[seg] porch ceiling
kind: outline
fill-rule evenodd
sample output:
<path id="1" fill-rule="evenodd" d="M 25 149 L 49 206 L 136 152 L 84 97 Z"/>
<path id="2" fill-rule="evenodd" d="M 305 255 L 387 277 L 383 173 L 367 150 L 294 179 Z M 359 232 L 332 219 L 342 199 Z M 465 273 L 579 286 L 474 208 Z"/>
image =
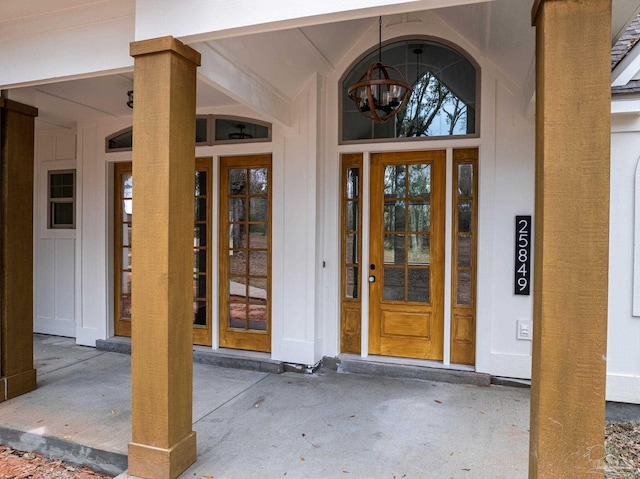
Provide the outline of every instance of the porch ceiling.
<path id="1" fill-rule="evenodd" d="M 202 58 L 223 58 L 227 61 L 225 73 L 229 78 L 216 78 L 216 68 L 202 69 L 198 85 L 198 108 L 217 107 L 242 103 L 274 118 L 287 118 L 287 107 L 314 73 L 328 74 L 336 68 L 362 36 L 377 28 L 377 16 L 308 26 L 222 38 L 191 45 L 204 53 Z M 438 9 L 430 11 L 468 41 L 477 54 L 488 59 L 527 94 L 527 85 L 532 90 L 535 46 L 535 32 L 531 25 L 531 9 L 533 0 L 495 0 L 479 3 Z M 75 122 L 103 117 L 118 117 L 132 115 L 126 104 L 126 91 L 132 88 L 132 72 L 120 73 L 44 84 L 21 88 L 12 93 L 17 100 L 32 104 L 39 108 L 38 128 L 57 126 L 71 127 Z M 2 0 L 2 16 L 5 21 L 52 13 L 96 5 L 95 0 L 58 0 L 44 3 L 39 0 Z M 639 0 L 614 0 L 613 35 L 616 39 L 640 8 Z M 406 21 L 421 21 L 426 18 L 426 11 L 384 17 L 388 25 Z M 255 91 L 268 96 L 268 101 L 261 105 L 255 105 Z M 243 91 L 234 86 L 243 83 Z"/>

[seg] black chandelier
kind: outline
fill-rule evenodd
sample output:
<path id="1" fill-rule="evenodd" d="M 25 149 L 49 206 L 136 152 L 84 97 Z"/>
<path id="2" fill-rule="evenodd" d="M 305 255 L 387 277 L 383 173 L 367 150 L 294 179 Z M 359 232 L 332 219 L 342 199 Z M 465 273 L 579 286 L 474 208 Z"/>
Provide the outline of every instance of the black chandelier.
<path id="1" fill-rule="evenodd" d="M 353 101 L 361 114 L 378 123 L 382 123 L 393 117 L 408 101 L 412 91 L 411 87 L 405 80 L 401 72 L 394 67 L 382 64 L 382 47 L 381 42 L 382 20 L 379 16 L 379 34 L 378 61 L 371 64 L 363 76 L 353 85 L 348 90 L 348 96 Z"/>

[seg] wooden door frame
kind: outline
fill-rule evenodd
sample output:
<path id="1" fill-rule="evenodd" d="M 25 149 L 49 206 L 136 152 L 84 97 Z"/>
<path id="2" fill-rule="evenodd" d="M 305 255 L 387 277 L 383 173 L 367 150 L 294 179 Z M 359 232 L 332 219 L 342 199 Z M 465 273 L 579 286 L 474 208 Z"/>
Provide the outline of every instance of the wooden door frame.
<path id="1" fill-rule="evenodd" d="M 219 224 L 218 269 L 219 281 L 218 324 L 219 346 L 225 348 L 242 349 L 267 352 L 271 352 L 272 328 L 271 313 L 272 255 L 272 201 L 273 179 L 272 154 L 264 154 L 220 157 L 219 192 Z M 267 310 L 266 331 L 246 330 L 235 330 L 228 327 L 229 301 L 229 287 L 228 254 L 229 235 L 228 222 L 229 215 L 228 206 L 228 170 L 236 168 L 263 168 L 268 168 L 268 183 L 267 201 L 268 205 L 267 224 L 268 233 L 267 242 Z"/>
<path id="2" fill-rule="evenodd" d="M 114 201 L 114 208 L 113 217 L 114 221 L 113 234 L 114 241 L 113 246 L 114 251 L 113 260 L 114 272 L 113 315 L 115 335 L 131 337 L 131 320 L 121 319 L 121 275 L 122 255 L 121 232 L 122 214 L 120 177 L 124 173 L 133 173 L 132 161 L 114 163 L 113 176 L 115 180 L 113 193 Z M 207 171 L 207 215 L 206 222 L 208 226 L 207 231 L 207 248 L 210 252 L 207 259 L 206 288 L 207 293 L 206 304 L 206 326 L 193 325 L 193 344 L 208 346 L 212 346 L 212 273 L 213 245 L 212 210 L 213 204 L 212 157 L 198 157 L 195 161 L 196 171 Z"/>

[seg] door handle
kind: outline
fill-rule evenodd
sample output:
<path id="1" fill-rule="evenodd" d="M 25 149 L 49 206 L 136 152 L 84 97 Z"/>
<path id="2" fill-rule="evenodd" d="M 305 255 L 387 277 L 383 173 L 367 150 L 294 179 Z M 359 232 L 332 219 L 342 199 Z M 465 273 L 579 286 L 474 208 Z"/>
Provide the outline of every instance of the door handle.
<path id="1" fill-rule="evenodd" d="M 370 275 L 368 278 L 369 283 L 374 283 L 376 279 L 377 278 L 373 275 Z"/>

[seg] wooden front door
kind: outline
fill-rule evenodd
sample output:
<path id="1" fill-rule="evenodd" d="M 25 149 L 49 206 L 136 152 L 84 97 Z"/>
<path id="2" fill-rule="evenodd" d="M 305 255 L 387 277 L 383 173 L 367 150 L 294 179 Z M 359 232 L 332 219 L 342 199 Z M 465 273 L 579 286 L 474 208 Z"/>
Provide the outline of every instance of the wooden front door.
<path id="1" fill-rule="evenodd" d="M 443 360 L 444 255 L 445 207 L 445 151 L 383 153 L 371 155 L 369 301 L 369 353 L 376 354 L 438 360 Z"/>
<path id="2" fill-rule="evenodd" d="M 271 278 L 271 155 L 257 155 L 242 157 L 223 157 L 220 161 L 220 209 L 219 254 L 220 281 L 219 286 L 219 339 L 221 347 L 270 352 L 271 346 L 270 286 Z"/>
<path id="3" fill-rule="evenodd" d="M 193 311 L 193 343 L 210 346 L 212 342 L 211 315 L 211 234 L 211 158 L 197 158 L 194 187 L 194 236 L 193 249 L 194 257 L 193 274 L 194 288 Z M 131 336 L 131 277 L 132 273 L 131 262 L 131 227 L 133 219 L 133 187 L 132 164 L 128 162 L 115 164 L 115 220 L 114 225 L 115 239 L 114 243 L 115 275 L 114 327 L 116 335 Z"/>

